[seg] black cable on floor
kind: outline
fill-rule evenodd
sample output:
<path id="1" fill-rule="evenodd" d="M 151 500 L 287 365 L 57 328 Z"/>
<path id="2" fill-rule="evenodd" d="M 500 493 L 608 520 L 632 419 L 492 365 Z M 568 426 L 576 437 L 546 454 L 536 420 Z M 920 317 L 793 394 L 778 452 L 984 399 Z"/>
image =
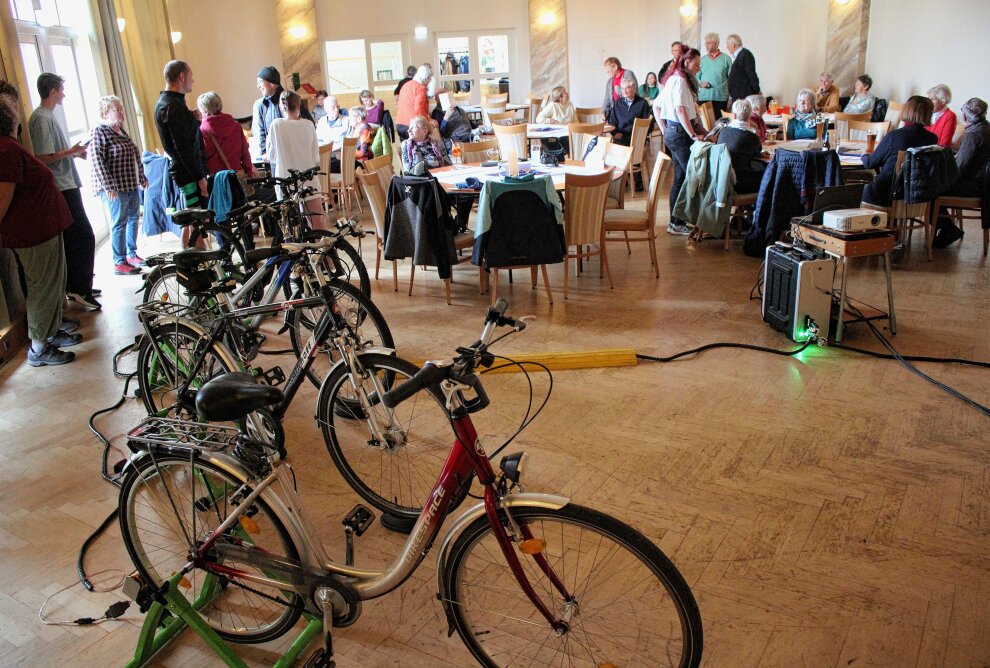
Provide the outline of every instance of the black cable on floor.
<path id="1" fill-rule="evenodd" d="M 808 340 L 798 348 L 790 351 L 780 350 L 753 344 L 749 344 L 730 342 L 719 342 L 708 344 L 667 357 L 658 357 L 636 353 L 636 358 L 641 360 L 665 363 L 674 361 L 683 357 L 700 353 L 709 350 L 719 348 L 730 348 L 752 350 L 783 356 L 793 356 L 803 351 L 818 339 L 813 337 Z"/>

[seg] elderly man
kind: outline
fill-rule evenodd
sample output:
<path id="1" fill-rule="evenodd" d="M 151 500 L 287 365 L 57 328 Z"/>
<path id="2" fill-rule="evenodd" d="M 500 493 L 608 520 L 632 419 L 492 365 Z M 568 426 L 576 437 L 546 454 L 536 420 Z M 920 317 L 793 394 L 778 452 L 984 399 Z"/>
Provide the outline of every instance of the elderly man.
<path id="1" fill-rule="evenodd" d="M 680 55 L 681 41 L 674 41 L 671 45 L 671 54 L 672 58 L 664 63 L 657 74 L 658 83 L 662 86 L 664 78 L 668 70 Z"/>
<path id="2" fill-rule="evenodd" d="M 331 157 L 331 173 L 340 173 L 340 148 L 342 144 L 342 140 L 350 129 L 349 118 L 346 113 L 342 113 L 337 98 L 331 95 L 324 100 L 324 106 L 326 113 L 316 125 L 317 142 L 321 145 L 331 144 L 336 146 Z"/>
<path id="3" fill-rule="evenodd" d="M 820 76 L 820 84 L 816 91 L 816 97 L 815 106 L 818 111 L 823 112 L 837 112 L 840 108 L 839 92 L 838 88 L 834 86 L 834 80 L 832 75 L 827 72 L 823 72 Z"/>
<path id="4" fill-rule="evenodd" d="M 713 32 L 705 35 L 706 54 L 702 56 L 700 74 L 698 78 L 699 84 L 698 103 L 711 102 L 716 120 L 726 108 L 729 96 L 728 85 L 729 74 L 732 66 L 732 59 L 726 54 L 719 50 L 720 36 Z"/>
<path id="5" fill-rule="evenodd" d="M 755 59 L 751 51 L 744 47 L 741 37 L 737 34 L 730 34 L 726 41 L 727 50 L 732 60 L 728 82 L 728 90 L 730 98 L 734 100 L 744 99 L 751 95 L 760 93 L 760 83 L 756 70 Z"/>
<path id="6" fill-rule="evenodd" d="M 625 70 L 620 85 L 621 96 L 613 103 L 608 116 L 608 124 L 614 127 L 612 138 L 615 143 L 627 146 L 630 145 L 634 119 L 650 119 L 651 111 L 650 104 L 637 93 L 638 84 L 635 74 L 629 70 Z M 643 191 L 642 177 L 640 173 L 636 173 L 636 191 Z"/>

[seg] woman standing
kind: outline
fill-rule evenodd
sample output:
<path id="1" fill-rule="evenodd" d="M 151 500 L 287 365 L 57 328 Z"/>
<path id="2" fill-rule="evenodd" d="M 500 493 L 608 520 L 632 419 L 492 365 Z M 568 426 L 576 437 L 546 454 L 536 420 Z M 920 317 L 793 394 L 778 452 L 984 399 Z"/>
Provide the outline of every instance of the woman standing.
<path id="1" fill-rule="evenodd" d="M 211 91 L 198 96 L 197 105 L 201 115 L 200 133 L 203 137 L 208 170 L 211 175 L 225 169 L 233 170 L 248 177 L 253 177 L 255 173 L 250 154 L 248 142 L 240 125 L 230 114 L 222 113 L 222 100 L 216 92 Z"/>
<path id="2" fill-rule="evenodd" d="M 657 120 L 664 135 L 664 142 L 672 157 L 674 165 L 674 178 L 669 197 L 671 219 L 667 229 L 668 233 L 678 235 L 689 235 L 691 231 L 685 221 L 673 217 L 673 208 L 686 177 L 686 169 L 693 141 L 705 139 L 697 118 L 698 83 L 695 77 L 700 68 L 701 55 L 698 50 L 682 45 L 676 62 L 668 69 L 658 101 L 659 112 Z"/>
<path id="3" fill-rule="evenodd" d="M 141 200 L 140 188 L 147 187 L 139 150 L 123 128 L 125 117 L 121 99 L 115 96 L 107 96 L 100 99 L 99 108 L 101 122 L 93 128 L 87 148 L 87 158 L 91 167 L 93 191 L 100 195 L 109 212 L 112 223 L 111 240 L 115 275 L 140 275 L 144 260 L 137 255 L 137 232 Z"/>
<path id="4" fill-rule="evenodd" d="M 420 66 L 412 80 L 401 88 L 398 98 L 396 113 L 396 128 L 400 138 L 404 140 L 408 137 L 409 127 L 413 118 L 418 116 L 429 117 L 428 87 L 432 79 L 432 69 L 426 64 Z"/>
<path id="5" fill-rule="evenodd" d="M 274 120 L 269 128 L 267 139 L 267 154 L 276 167 L 273 177 L 284 178 L 290 176 L 290 170 L 304 171 L 320 164 L 320 158 L 314 123 L 300 117 L 301 99 L 295 92 L 283 91 L 280 96 L 279 104 L 282 117 Z M 322 200 L 321 195 L 313 195 L 306 199 L 306 210 L 320 215 L 307 217 L 314 228 L 326 229 L 323 217 Z M 314 187 L 318 192 L 322 189 L 316 177 L 300 185 L 303 187 Z M 278 188 L 280 198 L 286 195 Z"/>

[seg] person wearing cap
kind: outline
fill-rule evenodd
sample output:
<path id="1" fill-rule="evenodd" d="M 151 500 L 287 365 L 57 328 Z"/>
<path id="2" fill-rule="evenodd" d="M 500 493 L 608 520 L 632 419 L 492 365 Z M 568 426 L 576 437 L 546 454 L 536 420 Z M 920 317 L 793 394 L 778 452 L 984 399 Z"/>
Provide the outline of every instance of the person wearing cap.
<path id="1" fill-rule="evenodd" d="M 260 150 L 263 158 L 266 154 L 267 138 L 268 131 L 272 121 L 282 117 L 279 105 L 280 97 L 284 89 L 281 85 L 281 76 L 278 70 L 273 66 L 269 65 L 264 67 L 258 72 L 256 84 L 263 97 L 255 102 L 253 113 L 253 133 L 258 136 Z M 303 106 L 300 111 L 300 117 L 315 123 L 309 111 Z"/>

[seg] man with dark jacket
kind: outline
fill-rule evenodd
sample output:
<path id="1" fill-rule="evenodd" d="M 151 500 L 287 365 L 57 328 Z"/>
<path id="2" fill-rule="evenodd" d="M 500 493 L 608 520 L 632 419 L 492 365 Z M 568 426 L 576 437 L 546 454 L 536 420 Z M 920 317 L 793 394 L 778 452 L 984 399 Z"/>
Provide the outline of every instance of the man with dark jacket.
<path id="1" fill-rule="evenodd" d="M 612 138 L 615 143 L 626 146 L 630 145 L 634 119 L 647 119 L 651 117 L 651 108 L 649 103 L 643 98 L 638 95 L 637 87 L 638 83 L 634 73 L 626 69 L 621 80 L 621 96 L 613 104 L 608 115 L 608 124 L 614 126 Z M 643 191 L 642 176 L 638 171 L 635 175 L 637 191 Z"/>
<path id="2" fill-rule="evenodd" d="M 744 99 L 748 96 L 760 93 L 760 82 L 756 72 L 755 59 L 752 53 L 744 47 L 741 38 L 738 34 L 732 34 L 727 37 L 726 44 L 728 53 L 733 60 L 729 75 L 728 84 L 729 97 L 733 100 Z"/>
<path id="3" fill-rule="evenodd" d="M 185 198 L 186 206 L 201 208 L 206 206 L 207 188 L 206 177 L 208 173 L 198 118 L 186 106 L 185 95 L 192 91 L 194 82 L 192 70 L 185 61 L 173 60 L 166 64 L 164 71 L 166 90 L 162 91 L 154 112 L 155 124 L 163 147 L 169 158 L 169 174 Z"/>
<path id="4" fill-rule="evenodd" d="M 256 101 L 253 110 L 253 126 L 252 131 L 259 137 L 259 150 L 261 155 L 265 156 L 267 149 L 267 136 L 269 128 L 273 120 L 283 117 L 279 106 L 280 96 L 284 90 L 281 84 L 280 72 L 273 66 L 265 66 L 258 72 L 256 84 L 263 97 Z M 300 117 L 315 123 L 313 117 L 304 103 L 300 110 Z"/>

